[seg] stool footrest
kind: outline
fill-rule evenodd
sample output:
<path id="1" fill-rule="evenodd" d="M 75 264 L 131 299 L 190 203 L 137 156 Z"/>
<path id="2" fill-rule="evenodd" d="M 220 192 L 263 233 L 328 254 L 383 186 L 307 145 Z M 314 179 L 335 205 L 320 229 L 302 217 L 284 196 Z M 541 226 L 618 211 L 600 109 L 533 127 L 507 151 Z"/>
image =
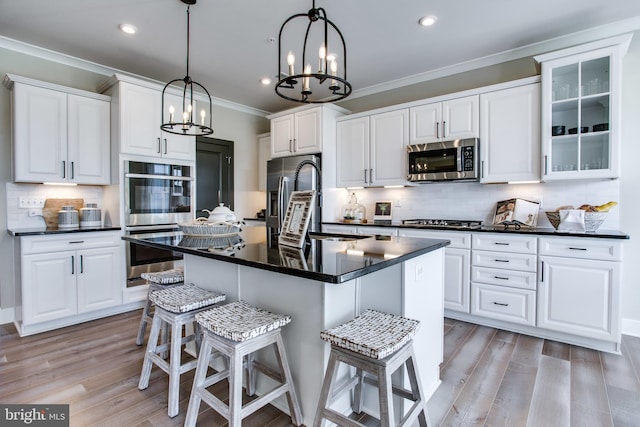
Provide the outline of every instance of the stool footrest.
<path id="1" fill-rule="evenodd" d="M 396 385 L 392 385 L 392 393 L 401 397 L 415 402 L 416 399 L 411 391 L 404 388 L 399 387 Z M 370 377 L 365 375 L 362 380 L 366 383 L 377 387 L 379 385 L 378 381 Z M 358 377 L 353 377 L 356 378 Z"/>

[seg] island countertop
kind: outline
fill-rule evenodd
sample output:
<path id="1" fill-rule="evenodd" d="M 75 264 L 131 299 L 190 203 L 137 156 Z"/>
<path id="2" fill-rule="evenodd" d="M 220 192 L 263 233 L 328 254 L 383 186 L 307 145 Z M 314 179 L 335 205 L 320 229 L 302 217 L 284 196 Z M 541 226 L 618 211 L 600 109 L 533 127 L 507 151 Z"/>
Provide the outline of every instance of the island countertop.
<path id="1" fill-rule="evenodd" d="M 186 236 L 179 232 L 169 232 L 155 237 L 123 236 L 124 240 L 143 245 L 194 255 L 305 278 L 326 283 L 342 283 L 391 266 L 449 245 L 449 240 L 402 237 L 353 235 L 339 235 L 314 232 L 314 236 L 304 249 L 267 244 L 266 228 L 248 226 L 236 235 L 201 237 Z"/>

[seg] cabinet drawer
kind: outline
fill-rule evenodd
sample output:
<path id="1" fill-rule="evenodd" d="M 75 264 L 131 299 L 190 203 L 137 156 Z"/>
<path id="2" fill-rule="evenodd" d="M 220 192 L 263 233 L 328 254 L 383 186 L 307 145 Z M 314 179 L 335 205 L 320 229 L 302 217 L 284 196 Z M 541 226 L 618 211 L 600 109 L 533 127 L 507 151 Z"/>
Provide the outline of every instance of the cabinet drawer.
<path id="1" fill-rule="evenodd" d="M 471 314 L 516 323 L 535 326 L 535 306 L 536 300 L 535 291 L 518 289 L 477 283 L 472 283 L 472 303 Z"/>
<path id="2" fill-rule="evenodd" d="M 472 265 L 474 266 L 489 267 L 502 269 L 528 271 L 529 272 L 535 272 L 537 263 L 535 254 L 526 254 L 486 251 L 472 250 Z"/>
<path id="3" fill-rule="evenodd" d="M 593 238 L 540 238 L 540 255 L 549 255 L 575 258 L 617 261 L 621 260 L 621 243 L 617 241 Z"/>
<path id="4" fill-rule="evenodd" d="M 450 248 L 471 249 L 471 234 L 463 232 L 430 230 L 422 230 L 406 228 L 399 228 L 399 236 L 429 238 L 450 240 L 451 244 L 446 247 Z"/>
<path id="5" fill-rule="evenodd" d="M 105 247 L 118 246 L 121 240 L 119 231 L 107 232 L 107 231 L 102 232 L 72 233 L 61 235 L 49 235 L 27 236 L 21 237 L 21 246 L 22 254 L 26 254 L 50 252 L 68 250 L 74 250 L 92 248 L 101 248 Z"/>
<path id="6" fill-rule="evenodd" d="M 474 233 L 472 237 L 472 248 L 475 249 L 495 251 L 504 251 L 520 253 L 536 254 L 537 250 L 537 238 L 530 236 L 499 234 L 483 233 Z"/>
<path id="7" fill-rule="evenodd" d="M 536 289 L 537 277 L 535 272 L 527 272 L 492 268 L 478 267 L 473 266 L 472 269 L 471 281 L 488 284 L 534 290 Z"/>

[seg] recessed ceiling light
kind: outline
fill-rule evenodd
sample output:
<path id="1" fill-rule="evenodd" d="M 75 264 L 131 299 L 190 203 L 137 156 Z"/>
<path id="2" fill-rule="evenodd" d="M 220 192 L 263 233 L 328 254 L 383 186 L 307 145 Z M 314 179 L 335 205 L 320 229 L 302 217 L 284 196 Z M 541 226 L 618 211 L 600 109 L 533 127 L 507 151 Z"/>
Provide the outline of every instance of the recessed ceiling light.
<path id="1" fill-rule="evenodd" d="M 263 85 L 267 85 L 271 84 L 272 81 L 271 78 L 265 77 L 266 78 L 262 78 L 260 81 Z"/>
<path id="2" fill-rule="evenodd" d="M 437 20 L 437 17 L 433 15 L 429 15 L 429 16 L 422 17 L 419 21 L 419 24 L 422 26 L 430 26 L 434 24 Z"/>
<path id="3" fill-rule="evenodd" d="M 137 28 L 133 25 L 124 23 L 122 24 L 120 24 L 119 27 L 121 30 L 122 31 L 128 34 L 134 34 L 137 32 Z"/>

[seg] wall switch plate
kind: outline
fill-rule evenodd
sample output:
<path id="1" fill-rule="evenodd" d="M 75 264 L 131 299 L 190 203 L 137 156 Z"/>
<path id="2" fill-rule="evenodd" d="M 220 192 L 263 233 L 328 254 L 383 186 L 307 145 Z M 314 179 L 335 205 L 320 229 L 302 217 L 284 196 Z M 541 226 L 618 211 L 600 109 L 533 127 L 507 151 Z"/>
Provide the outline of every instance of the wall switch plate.
<path id="1" fill-rule="evenodd" d="M 35 197 L 19 196 L 19 202 L 18 207 L 20 208 L 33 209 L 31 208 L 43 209 L 46 198 L 44 197 Z"/>

